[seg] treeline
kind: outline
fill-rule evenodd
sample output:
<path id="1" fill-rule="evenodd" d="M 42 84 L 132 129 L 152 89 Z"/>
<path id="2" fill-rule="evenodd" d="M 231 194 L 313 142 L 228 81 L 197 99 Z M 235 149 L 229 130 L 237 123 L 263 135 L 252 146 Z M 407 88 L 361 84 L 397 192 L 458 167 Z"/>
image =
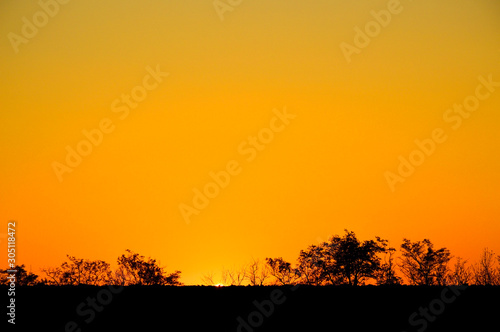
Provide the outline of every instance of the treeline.
<path id="1" fill-rule="evenodd" d="M 359 241 L 354 232 L 346 230 L 344 236 L 334 236 L 327 242 L 310 246 L 305 250 L 301 250 L 295 265 L 280 258 L 266 258 L 265 262 L 255 260 L 242 268 L 222 270 L 219 280 L 221 285 L 289 285 L 294 284 L 317 285 L 349 285 L 353 286 L 370 284 L 383 285 L 398 285 L 402 284 L 432 286 L 437 285 L 500 285 L 500 256 L 496 256 L 492 250 L 484 249 L 478 262 L 471 264 L 459 257 L 454 260 L 454 264 L 449 264 L 453 257 L 447 248 L 435 248 L 429 239 L 413 242 L 404 238 L 396 259 L 397 250 L 389 246 L 388 241 L 377 237 L 373 240 Z M 205 285 L 218 285 L 214 274 L 208 274 L 201 279 Z"/>
<path id="2" fill-rule="evenodd" d="M 249 264 L 237 269 L 224 269 L 217 280 L 213 273 L 203 276 L 202 281 L 205 285 L 250 285 L 254 286 L 303 284 L 308 285 L 349 285 L 354 286 L 370 284 L 383 285 L 398 285 L 402 284 L 432 286 L 437 285 L 500 285 L 500 255 L 495 256 L 494 252 L 485 248 L 481 254 L 478 262 L 471 264 L 459 257 L 454 260 L 454 264 L 449 263 L 453 257 L 447 248 L 435 248 L 432 242 L 427 239 L 413 242 L 405 238 L 399 249 L 399 254 L 396 258 L 397 250 L 389 246 L 388 241 L 379 237 L 371 240 L 359 241 L 354 232 L 346 230 L 343 236 L 334 235 L 329 241 L 310 246 L 305 250 L 301 250 L 295 264 L 285 261 L 282 257 L 264 259 L 265 261 L 254 260 Z M 165 285 L 180 286 L 181 270 L 169 274 L 154 260 L 126 249 L 126 253 L 117 258 L 117 269 L 113 271 L 107 261 L 80 259 L 68 255 L 68 260 L 58 267 L 42 269 L 46 276 L 42 278 L 26 270 L 24 265 L 16 266 L 16 285 L 124 285 Z M 10 283 L 8 270 L 0 270 L 0 284 Z"/>
<path id="3" fill-rule="evenodd" d="M 166 285 L 179 286 L 183 284 L 179 281 L 181 272 L 166 273 L 163 268 L 154 259 L 145 257 L 126 249 L 126 253 L 117 258 L 117 270 L 111 270 L 110 264 L 101 260 L 95 260 L 81 259 L 68 255 L 68 261 L 62 263 L 60 267 L 43 269 L 47 277 L 41 278 L 36 274 L 26 271 L 24 264 L 16 267 L 16 284 L 21 286 L 48 285 L 71 285 L 75 286 L 82 285 L 93 285 L 97 286 L 108 285 L 121 285 L 125 286 L 134 285 Z M 0 284 L 6 284 L 11 282 L 7 278 L 9 274 L 7 270 L 0 270 Z"/>

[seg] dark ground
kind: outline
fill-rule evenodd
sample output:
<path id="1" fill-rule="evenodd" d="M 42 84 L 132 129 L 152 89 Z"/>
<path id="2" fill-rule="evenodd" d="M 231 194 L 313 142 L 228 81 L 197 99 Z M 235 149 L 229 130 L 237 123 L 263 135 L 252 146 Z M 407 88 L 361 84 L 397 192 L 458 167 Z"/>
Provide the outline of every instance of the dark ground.
<path id="1" fill-rule="evenodd" d="M 8 299 L 6 287 L 0 287 L 2 295 L 2 327 L 8 326 L 8 330 L 25 331 L 238 331 L 242 332 L 265 331 L 425 331 L 500 331 L 500 287 L 485 287 L 471 286 L 466 288 L 444 289 L 447 287 L 377 287 L 373 286 L 355 287 L 316 287 L 300 286 L 294 290 L 289 287 L 224 287 L 220 288 L 196 286 L 176 287 L 129 287 L 113 289 L 106 287 L 46 287 L 16 287 L 16 325 L 7 324 Z M 419 313 L 419 307 L 423 310 L 430 307 L 428 314 Z M 412 326 L 408 319 L 415 312 Z M 265 314 L 258 312 L 259 302 Z M 92 298 L 97 300 L 92 308 Z"/>

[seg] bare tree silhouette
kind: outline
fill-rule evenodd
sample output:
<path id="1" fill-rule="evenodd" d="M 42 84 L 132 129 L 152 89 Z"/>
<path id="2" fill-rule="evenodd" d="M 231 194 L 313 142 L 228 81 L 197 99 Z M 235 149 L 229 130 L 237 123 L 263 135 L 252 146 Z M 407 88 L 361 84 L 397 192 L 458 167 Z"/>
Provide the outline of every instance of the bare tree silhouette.
<path id="1" fill-rule="evenodd" d="M 246 276 L 246 267 L 244 266 L 240 268 L 227 269 L 223 269 L 221 277 L 222 283 L 223 284 L 227 286 L 238 286 L 242 285 L 245 280 Z"/>
<path id="2" fill-rule="evenodd" d="M 250 285 L 255 286 L 261 286 L 265 285 L 270 276 L 269 266 L 267 264 L 263 264 L 260 260 L 254 258 L 248 266 L 246 272 L 246 278 L 249 282 Z"/>
<path id="3" fill-rule="evenodd" d="M 209 272 L 201 277 L 202 282 L 203 284 L 208 286 L 212 286 L 217 284 L 215 281 L 215 276 L 213 272 Z"/>
<path id="4" fill-rule="evenodd" d="M 464 260 L 458 256 L 453 267 L 450 271 L 448 275 L 448 284 L 453 285 L 468 285 L 473 279 L 473 274 L 470 267 L 466 266 L 467 260 Z"/>
<path id="5" fill-rule="evenodd" d="M 213 272 L 208 273 L 202 276 L 201 279 L 204 285 L 213 285 L 222 284 L 226 286 L 238 286 L 242 285 L 247 281 L 249 285 L 256 286 L 261 285 L 259 286 L 265 285 L 270 277 L 269 267 L 265 264 L 261 263 L 261 261 L 257 259 L 253 259 L 250 263 L 239 268 L 223 268 L 221 272 L 220 282 L 217 282 L 217 278 Z"/>
<path id="6" fill-rule="evenodd" d="M 485 248 L 481 254 L 479 262 L 472 266 L 473 272 L 473 276 L 475 284 L 480 285 L 500 285 L 500 266 L 497 268 L 495 260 L 495 255 L 493 251 Z M 500 256 L 497 257 L 500 264 Z"/>

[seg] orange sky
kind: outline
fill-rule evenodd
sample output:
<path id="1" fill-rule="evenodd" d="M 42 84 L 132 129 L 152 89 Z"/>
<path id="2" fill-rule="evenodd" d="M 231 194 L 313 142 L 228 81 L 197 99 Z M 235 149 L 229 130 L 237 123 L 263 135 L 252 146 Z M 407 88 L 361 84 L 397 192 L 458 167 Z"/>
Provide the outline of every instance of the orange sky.
<path id="1" fill-rule="evenodd" d="M 500 3 L 494 0 L 460 1 L 403 0 L 355 2 L 347 1 L 243 1 L 229 11 L 217 12 L 212 1 L 73 1 L 55 6 L 55 1 L 46 0 L 49 15 L 43 13 L 38 1 L 0 3 L 0 121 L 0 214 L 5 234 L 8 220 L 17 220 L 17 260 L 37 272 L 43 267 L 60 265 L 67 254 L 112 262 L 128 248 L 159 260 L 169 270 L 181 269 L 184 284 L 199 284 L 201 275 L 244 264 L 252 259 L 279 256 L 295 261 L 300 250 L 349 228 L 363 240 L 379 235 L 399 247 L 403 236 L 414 240 L 429 238 L 438 246 L 447 246 L 453 254 L 475 260 L 486 245 L 500 254 L 500 179 L 499 84 L 484 81 L 500 82 Z M 415 140 L 429 140 L 437 127 L 445 138 L 402 183 L 388 184 L 387 172 L 398 175 L 399 157 L 420 156 Z M 227 184 L 186 222 L 179 207 L 193 206 L 194 189 L 202 191 L 213 180 L 209 173 L 227 170 L 228 164 L 234 173 Z M 67 146 L 89 153 L 69 172 L 55 171 L 54 164 L 67 166 Z M 91 146 L 82 132 L 100 128 L 108 131 Z M 472 111 L 455 112 L 452 107 L 464 104 Z M 286 109 L 289 119 L 274 119 Z M 0 233 L 1 248 L 6 248 L 6 238 Z"/>

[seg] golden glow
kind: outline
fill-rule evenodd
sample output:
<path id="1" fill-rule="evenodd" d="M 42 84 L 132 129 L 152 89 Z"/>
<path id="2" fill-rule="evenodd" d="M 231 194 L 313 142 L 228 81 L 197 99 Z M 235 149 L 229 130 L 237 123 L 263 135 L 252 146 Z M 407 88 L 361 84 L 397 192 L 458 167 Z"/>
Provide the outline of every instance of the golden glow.
<path id="1" fill-rule="evenodd" d="M 5 230 L 8 219 L 17 220 L 18 260 L 37 272 L 43 267 L 60 265 L 67 255 L 112 262 L 127 249 L 158 259 L 168 271 L 182 270 L 181 282 L 199 285 L 204 274 L 230 266 L 240 266 L 254 259 L 279 256 L 294 261 L 303 248 L 349 229 L 363 239 L 381 236 L 397 247 L 404 236 L 416 241 L 428 237 L 438 246 L 447 246 L 453 254 L 474 261 L 486 245 L 500 254 L 500 156 L 500 88 L 490 94 L 456 131 L 442 118 L 447 110 L 474 93 L 481 75 L 500 82 L 500 3 L 496 0 L 458 1 L 401 1 L 402 11 L 347 63 L 340 43 L 354 44 L 356 26 L 362 28 L 374 18 L 370 12 L 388 9 L 388 1 L 244 1 L 221 21 L 211 1 L 88 1 L 70 1 L 15 53 L 7 34 L 22 34 L 23 16 L 31 20 L 40 9 L 38 2 L 2 2 L 0 13 L 1 84 L 0 89 L 0 223 Z M 386 171 L 397 172 L 399 155 L 407 158 L 416 147 L 415 140 L 430 138 L 435 128 L 442 128 L 448 138 L 392 193 L 384 175 Z M 229 161 L 236 161 L 242 170 L 187 224 L 179 211 L 179 204 L 193 205 L 194 192 L 214 180 L 209 173 L 227 170 Z M 52 162 L 66 163 L 67 146 L 74 148 L 105 119 L 110 119 L 115 128 L 59 182 Z M 297 116 L 251 160 L 237 148 L 271 124 L 274 109 L 284 109 Z M 137 86 L 149 87 L 145 99 L 125 110 L 122 94 L 132 94 Z M 154 79 L 143 80 L 156 65 L 169 74 L 153 89 Z"/>

